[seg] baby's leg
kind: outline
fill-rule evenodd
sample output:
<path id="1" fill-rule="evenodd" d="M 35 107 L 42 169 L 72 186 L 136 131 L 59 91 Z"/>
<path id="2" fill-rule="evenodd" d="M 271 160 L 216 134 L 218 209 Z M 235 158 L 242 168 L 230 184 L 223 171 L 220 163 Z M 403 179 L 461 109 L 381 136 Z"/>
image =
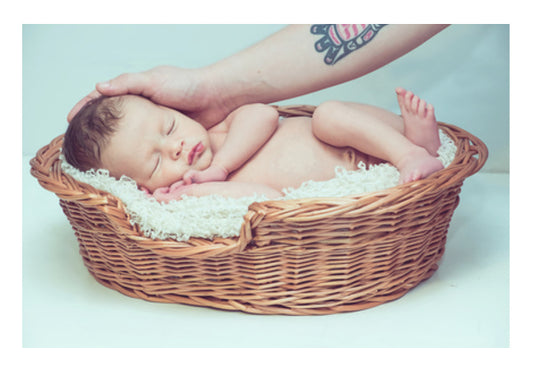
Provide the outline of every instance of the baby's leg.
<path id="1" fill-rule="evenodd" d="M 413 143 L 423 147 L 433 156 L 438 156 L 437 152 L 441 144 L 438 131 L 438 127 L 433 106 L 427 103 L 411 92 L 401 88 L 396 89 L 398 101 L 403 119 L 405 124 L 405 129 L 404 134 Z"/>
<path id="2" fill-rule="evenodd" d="M 333 146 L 340 147 L 348 146 L 390 162 L 400 170 L 400 182 L 405 183 L 423 178 L 442 168 L 441 162 L 433 156 L 424 148 L 411 142 L 403 133 L 404 124 L 402 118 L 390 112 L 374 107 L 345 102 L 331 101 L 318 106 L 313 116 L 313 131 L 317 138 Z"/>

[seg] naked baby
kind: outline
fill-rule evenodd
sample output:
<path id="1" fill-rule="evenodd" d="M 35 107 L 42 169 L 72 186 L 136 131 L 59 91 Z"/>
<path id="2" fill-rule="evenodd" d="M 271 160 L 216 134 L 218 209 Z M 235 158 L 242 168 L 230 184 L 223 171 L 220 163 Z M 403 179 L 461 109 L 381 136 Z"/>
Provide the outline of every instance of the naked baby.
<path id="1" fill-rule="evenodd" d="M 426 177 L 444 167 L 437 157 L 440 140 L 433 106 L 403 88 L 397 88 L 396 93 L 402 116 L 376 107 L 351 102 L 329 101 L 318 106 L 312 117 L 292 117 L 280 121 L 276 110 L 268 105 L 260 104 L 245 105 L 232 112 L 224 121 L 208 129 L 176 110 L 157 105 L 142 97 L 131 95 L 98 98 L 86 104 L 71 121 L 64 138 L 63 153 L 67 162 L 81 170 L 104 168 L 114 177 L 128 176 L 137 182 L 140 188 L 164 202 L 187 195 L 200 196 L 213 193 L 233 197 L 263 194 L 271 198 L 279 197 L 283 188 L 297 187 L 307 180 L 321 181 L 334 178 L 336 167 L 341 166 L 351 171 L 358 168 L 349 152 L 354 149 L 391 163 L 399 169 L 401 184 Z"/>

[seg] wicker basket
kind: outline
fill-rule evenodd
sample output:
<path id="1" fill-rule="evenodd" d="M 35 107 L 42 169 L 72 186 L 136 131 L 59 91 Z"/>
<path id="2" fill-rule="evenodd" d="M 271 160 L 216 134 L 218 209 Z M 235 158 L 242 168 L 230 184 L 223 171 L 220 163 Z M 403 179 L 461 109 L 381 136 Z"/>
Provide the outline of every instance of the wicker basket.
<path id="1" fill-rule="evenodd" d="M 482 141 L 461 129 L 450 125 L 439 123 L 440 128 L 455 142 L 458 150 L 451 165 L 425 179 L 382 191 L 352 197 L 308 199 L 254 203 L 249 207 L 239 237 L 208 240 L 195 237 L 183 243 L 170 240 L 153 240 L 142 235 L 137 226 L 132 226 L 122 202 L 112 195 L 75 180 L 61 171 L 59 156 L 62 140 L 62 135 L 41 149 L 31 161 L 31 172 L 44 188 L 55 193 L 77 236 L 84 263 L 97 281 L 126 295 L 151 301 L 179 303 L 262 314 L 281 314 L 298 315 L 325 314 L 366 309 L 398 298 L 433 274 L 444 251 L 447 232 L 453 212 L 458 205 L 460 189 L 465 178 L 477 172 L 486 161 L 488 150 Z M 314 106 L 277 107 L 282 116 L 311 116 Z"/>

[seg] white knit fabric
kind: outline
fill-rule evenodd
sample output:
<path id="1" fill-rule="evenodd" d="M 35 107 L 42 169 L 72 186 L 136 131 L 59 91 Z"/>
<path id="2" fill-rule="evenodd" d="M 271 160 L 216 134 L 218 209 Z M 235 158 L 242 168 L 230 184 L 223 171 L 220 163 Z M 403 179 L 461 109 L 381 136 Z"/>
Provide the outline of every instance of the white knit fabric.
<path id="1" fill-rule="evenodd" d="M 130 178 L 122 177 L 119 181 L 110 176 L 107 170 L 81 172 L 62 159 L 62 170 L 77 180 L 110 193 L 121 199 L 131 217 L 131 222 L 137 224 L 145 235 L 154 239 L 163 239 L 170 238 L 180 241 L 185 241 L 192 237 L 198 237 L 210 239 L 214 237 L 231 237 L 238 236 L 243 220 L 243 216 L 247 213 L 249 205 L 254 202 L 268 200 L 265 196 L 259 195 L 234 199 L 216 195 L 197 197 L 184 196 L 182 200 L 162 204 L 145 195 Z M 399 171 L 389 163 L 370 166 L 367 170 L 362 162 L 357 171 L 349 171 L 339 167 L 333 179 L 321 182 L 311 181 L 306 182 L 296 189 L 285 189 L 283 199 L 294 199 L 314 197 L 339 197 L 377 191 L 396 186 L 399 180 Z M 439 158 L 446 168 L 453 160 L 456 152 L 456 147 L 452 140 L 441 131 L 440 136 L 442 144 L 438 152 Z"/>

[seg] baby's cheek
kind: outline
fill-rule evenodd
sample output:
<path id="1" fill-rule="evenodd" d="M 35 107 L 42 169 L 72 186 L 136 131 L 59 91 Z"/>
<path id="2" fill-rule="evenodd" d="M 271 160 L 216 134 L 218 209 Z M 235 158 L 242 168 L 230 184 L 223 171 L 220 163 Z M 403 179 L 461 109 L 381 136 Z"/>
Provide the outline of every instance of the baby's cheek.
<path id="1" fill-rule="evenodd" d="M 208 168 L 211 165 L 213 157 L 211 150 L 206 150 L 202 155 L 194 168 L 197 170 L 204 170 Z"/>

